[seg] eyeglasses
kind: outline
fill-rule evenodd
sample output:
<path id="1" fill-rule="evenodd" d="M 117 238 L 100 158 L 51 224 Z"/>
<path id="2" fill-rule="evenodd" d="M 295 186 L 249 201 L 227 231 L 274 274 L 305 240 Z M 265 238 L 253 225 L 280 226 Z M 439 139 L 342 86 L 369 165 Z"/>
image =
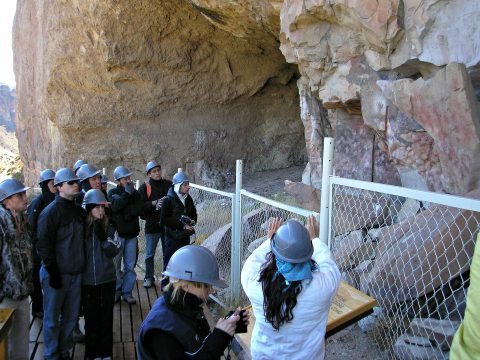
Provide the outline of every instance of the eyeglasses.
<path id="1" fill-rule="evenodd" d="M 77 180 L 71 180 L 67 182 L 65 182 L 69 185 L 74 185 L 79 183 L 79 181 Z"/>

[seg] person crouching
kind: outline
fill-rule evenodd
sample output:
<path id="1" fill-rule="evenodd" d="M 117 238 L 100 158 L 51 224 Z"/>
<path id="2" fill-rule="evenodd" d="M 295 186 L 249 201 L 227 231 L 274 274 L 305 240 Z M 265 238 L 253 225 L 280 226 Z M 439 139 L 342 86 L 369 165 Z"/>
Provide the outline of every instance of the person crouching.
<path id="1" fill-rule="evenodd" d="M 102 191 L 98 189 L 91 189 L 85 193 L 82 205 L 87 212 L 86 231 L 86 240 L 85 244 L 86 250 L 86 264 L 82 280 L 82 299 L 85 319 L 86 353 L 87 359 L 111 359 L 113 342 L 113 312 L 115 293 L 116 276 L 115 265 L 113 259 L 121 249 L 120 244 L 114 240 L 115 229 L 109 225 L 109 220 L 105 213 L 105 207 L 108 203 Z"/>

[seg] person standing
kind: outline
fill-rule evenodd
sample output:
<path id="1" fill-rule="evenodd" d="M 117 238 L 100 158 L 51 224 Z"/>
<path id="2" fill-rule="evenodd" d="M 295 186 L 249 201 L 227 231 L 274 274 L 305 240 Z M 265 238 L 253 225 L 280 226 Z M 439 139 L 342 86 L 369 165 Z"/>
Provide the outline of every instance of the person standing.
<path id="1" fill-rule="evenodd" d="M 268 226 L 268 239 L 262 244 L 247 258 L 241 273 L 242 286 L 251 303 L 256 320 L 251 339 L 251 351 L 252 359 L 323 359 L 325 351 L 325 334 L 330 306 L 339 286 L 341 275 L 328 246 L 318 239 L 318 221 L 312 216 L 307 219 L 307 227 L 295 220 L 289 220 L 283 224 L 277 217 Z"/>
<path id="2" fill-rule="evenodd" d="M 28 298 L 33 289 L 32 276 L 33 265 L 31 235 L 26 217 L 24 213 L 27 208 L 27 200 L 26 191 L 30 187 L 25 187 L 20 181 L 13 179 L 6 179 L 0 183 L 0 307 L 15 309 L 12 326 L 7 346 L 9 359 L 16 360 L 28 359 L 29 345 L 29 303 Z"/>
<path id="3" fill-rule="evenodd" d="M 86 359 L 111 359 L 113 342 L 113 313 L 116 279 L 115 266 L 113 259 L 120 250 L 120 244 L 114 240 L 114 228 L 110 226 L 108 217 L 105 211 L 108 204 L 103 192 L 98 189 L 92 189 L 86 192 L 82 205 L 87 213 L 86 244 L 86 265 L 83 273 L 82 284 L 82 299 L 85 321 L 86 347 Z"/>
<path id="4" fill-rule="evenodd" d="M 57 191 L 56 187 L 53 185 L 55 173 L 52 169 L 45 169 L 40 173 L 39 180 L 39 184 L 42 192 L 29 204 L 27 211 L 28 221 L 30 225 L 32 235 L 33 259 L 34 268 L 33 269 L 33 293 L 31 297 L 32 302 L 31 307 L 33 317 L 43 318 L 43 296 L 40 281 L 39 273 L 41 265 L 41 260 L 36 251 L 37 233 L 36 235 L 38 218 L 43 209 L 51 203 L 55 198 Z"/>
<path id="5" fill-rule="evenodd" d="M 195 233 L 194 226 L 197 220 L 197 213 L 195 205 L 189 193 L 190 188 L 189 184 L 189 180 L 186 174 L 182 172 L 177 172 L 173 178 L 173 186 L 168 190 L 167 198 L 163 201 L 160 224 L 165 230 L 165 239 L 164 268 L 165 270 L 173 253 L 182 247 L 190 244 L 190 236 Z M 168 278 L 164 277 L 162 280 L 162 288 L 168 284 Z"/>
<path id="6" fill-rule="evenodd" d="M 58 170 L 54 178 L 54 184 L 57 188 L 59 195 L 41 213 L 38 222 L 37 236 L 38 240 L 37 251 L 42 261 L 40 276 L 44 297 L 44 307 L 43 332 L 45 348 L 44 355 L 45 359 L 70 359 L 70 352 L 73 346 L 72 337 L 73 330 L 77 322 L 79 312 L 81 295 L 81 278 L 85 263 L 84 247 L 85 211 L 75 204 L 75 198 L 79 192 L 79 179 L 71 169 L 63 168 Z"/>
<path id="7" fill-rule="evenodd" d="M 139 220 L 142 204 L 139 193 L 134 187 L 131 177 L 131 173 L 123 166 L 119 166 L 113 171 L 114 178 L 117 182 L 117 187 L 109 191 L 108 196 L 111 203 L 111 210 L 113 222 L 119 238 L 122 248 L 120 255 L 120 261 L 116 261 L 117 279 L 115 301 L 119 301 L 121 296 L 125 302 L 131 305 L 137 303 L 132 294 L 136 279 L 135 267 L 137 258 L 137 251 L 138 235 L 140 231 Z M 123 256 L 123 276 L 119 276 L 122 256 Z"/>
<path id="8" fill-rule="evenodd" d="M 165 255 L 165 239 L 164 234 L 160 226 L 160 217 L 163 200 L 172 184 L 172 182 L 162 178 L 162 170 L 160 165 L 154 161 L 150 161 L 146 166 L 146 172 L 149 179 L 142 184 L 138 190 L 143 204 L 143 217 L 146 221 L 145 226 L 146 247 L 145 266 L 144 288 L 150 288 L 154 282 L 154 259 L 157 246 L 161 238 L 162 252 Z"/>

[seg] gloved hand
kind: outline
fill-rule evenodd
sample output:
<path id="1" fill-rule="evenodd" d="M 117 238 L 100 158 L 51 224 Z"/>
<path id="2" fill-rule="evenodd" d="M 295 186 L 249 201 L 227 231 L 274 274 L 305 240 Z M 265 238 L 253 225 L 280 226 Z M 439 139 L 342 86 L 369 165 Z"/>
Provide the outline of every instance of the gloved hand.
<path id="1" fill-rule="evenodd" d="M 107 235 L 103 227 L 102 221 L 98 219 L 95 219 L 93 223 L 93 230 L 95 234 L 97 239 L 100 241 L 104 241 L 107 239 Z"/>
<path id="2" fill-rule="evenodd" d="M 54 289 L 60 289 L 62 286 L 62 281 L 60 272 L 56 263 L 54 263 L 47 266 L 46 265 L 46 269 L 49 274 L 49 285 Z"/>
<path id="3" fill-rule="evenodd" d="M 131 195 L 135 190 L 134 186 L 132 182 L 128 182 L 125 186 L 125 191 L 129 194 Z"/>
<path id="4" fill-rule="evenodd" d="M 152 201 L 152 206 L 154 206 L 156 211 L 159 211 L 162 207 L 164 200 L 167 197 L 162 197 L 162 198 Z"/>

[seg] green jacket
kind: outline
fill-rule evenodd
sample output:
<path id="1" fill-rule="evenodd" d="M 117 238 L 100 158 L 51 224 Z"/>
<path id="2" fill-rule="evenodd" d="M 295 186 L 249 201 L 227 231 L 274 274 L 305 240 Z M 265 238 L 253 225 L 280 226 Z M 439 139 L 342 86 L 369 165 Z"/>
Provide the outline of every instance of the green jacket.
<path id="1" fill-rule="evenodd" d="M 470 284 L 467 296 L 467 305 L 463 321 L 456 333 L 450 351 L 450 360 L 461 360 L 480 359 L 480 232 L 478 235 L 470 271 Z"/>

